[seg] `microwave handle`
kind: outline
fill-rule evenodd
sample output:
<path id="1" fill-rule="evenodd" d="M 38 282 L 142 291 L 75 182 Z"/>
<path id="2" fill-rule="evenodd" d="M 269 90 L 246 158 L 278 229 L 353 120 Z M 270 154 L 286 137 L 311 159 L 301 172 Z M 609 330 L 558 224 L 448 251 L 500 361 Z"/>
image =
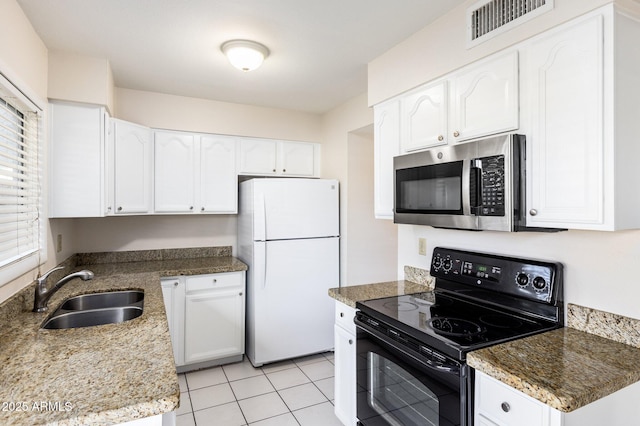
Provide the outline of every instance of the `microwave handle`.
<path id="1" fill-rule="evenodd" d="M 470 211 L 472 215 L 479 215 L 482 204 L 482 161 L 478 159 L 471 160 L 469 178 L 469 183 Z"/>

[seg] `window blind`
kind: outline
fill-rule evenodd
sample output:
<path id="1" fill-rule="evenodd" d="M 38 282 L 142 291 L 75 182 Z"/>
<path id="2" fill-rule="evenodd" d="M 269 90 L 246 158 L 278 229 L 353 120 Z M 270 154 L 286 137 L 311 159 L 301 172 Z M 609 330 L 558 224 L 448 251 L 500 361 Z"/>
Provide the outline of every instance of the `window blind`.
<path id="1" fill-rule="evenodd" d="M 0 270 L 28 257 L 36 255 L 40 247 L 40 202 L 39 139 L 40 117 L 39 110 L 11 92 L 5 85 L 0 85 Z"/>

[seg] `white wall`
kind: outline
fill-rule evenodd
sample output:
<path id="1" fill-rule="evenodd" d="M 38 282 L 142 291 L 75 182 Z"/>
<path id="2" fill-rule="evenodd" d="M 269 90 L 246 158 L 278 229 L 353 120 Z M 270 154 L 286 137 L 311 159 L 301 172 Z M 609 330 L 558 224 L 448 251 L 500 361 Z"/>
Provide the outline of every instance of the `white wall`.
<path id="1" fill-rule="evenodd" d="M 348 236 L 346 243 L 347 258 L 346 263 L 346 278 L 342 285 L 354 285 L 395 280 L 397 265 L 397 226 L 392 221 L 375 219 L 374 214 L 374 159 L 373 124 L 348 134 L 347 186 L 346 209 Z"/>

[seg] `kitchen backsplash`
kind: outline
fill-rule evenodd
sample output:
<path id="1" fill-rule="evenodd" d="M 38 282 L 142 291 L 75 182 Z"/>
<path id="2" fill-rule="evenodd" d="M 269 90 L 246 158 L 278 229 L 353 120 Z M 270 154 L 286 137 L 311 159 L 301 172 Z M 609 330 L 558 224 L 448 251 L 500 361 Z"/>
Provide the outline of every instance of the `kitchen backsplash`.
<path id="1" fill-rule="evenodd" d="M 582 331 L 593 334 L 635 347 L 640 348 L 640 320 L 598 310 L 569 303 L 567 306 L 567 326 Z"/>
<path id="2" fill-rule="evenodd" d="M 146 261 L 181 259 L 211 257 L 224 257 L 232 255 L 232 246 L 220 246 L 218 247 L 180 248 L 149 250 L 145 250 L 113 252 L 83 253 L 77 254 L 76 266 L 107 263 L 116 263 Z"/>
<path id="3" fill-rule="evenodd" d="M 431 277 L 428 270 L 421 269 L 416 267 L 405 265 L 404 268 L 404 279 L 410 281 L 427 286 L 429 290 L 433 290 L 435 283 L 434 277 Z"/>

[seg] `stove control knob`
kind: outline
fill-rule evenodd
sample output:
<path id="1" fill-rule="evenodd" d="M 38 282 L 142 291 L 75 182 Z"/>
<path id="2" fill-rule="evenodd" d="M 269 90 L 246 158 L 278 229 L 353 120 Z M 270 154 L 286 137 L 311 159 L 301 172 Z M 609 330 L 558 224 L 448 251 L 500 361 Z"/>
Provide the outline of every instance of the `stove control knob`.
<path id="1" fill-rule="evenodd" d="M 533 282 L 533 286 L 536 291 L 540 291 L 544 290 L 547 286 L 547 282 L 546 281 L 543 277 L 538 276 L 534 278 Z"/>
<path id="2" fill-rule="evenodd" d="M 440 257 L 437 257 L 433 259 L 433 266 L 435 270 L 439 269 L 442 265 L 442 261 Z"/>
<path id="3" fill-rule="evenodd" d="M 452 267 L 452 263 L 451 259 L 445 259 L 443 263 L 443 268 L 445 272 L 446 272 L 450 271 Z"/>
<path id="4" fill-rule="evenodd" d="M 527 286 L 529 282 L 529 276 L 526 274 L 522 272 L 521 272 L 517 274 L 516 278 L 516 282 L 519 287 L 523 288 Z"/>

